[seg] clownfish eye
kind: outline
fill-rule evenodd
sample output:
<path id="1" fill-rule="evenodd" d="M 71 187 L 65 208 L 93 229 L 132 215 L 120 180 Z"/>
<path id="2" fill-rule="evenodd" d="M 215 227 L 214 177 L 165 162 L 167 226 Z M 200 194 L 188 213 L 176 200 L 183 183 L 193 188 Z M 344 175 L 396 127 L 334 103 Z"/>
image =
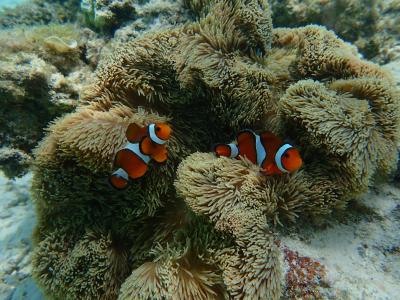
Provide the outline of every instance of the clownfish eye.
<path id="1" fill-rule="evenodd" d="M 158 126 L 157 125 L 155 129 L 157 132 L 161 130 L 162 129 Z"/>
<path id="2" fill-rule="evenodd" d="M 283 156 L 283 157 L 288 158 L 289 156 L 288 152 L 287 154 L 286 152 Z"/>

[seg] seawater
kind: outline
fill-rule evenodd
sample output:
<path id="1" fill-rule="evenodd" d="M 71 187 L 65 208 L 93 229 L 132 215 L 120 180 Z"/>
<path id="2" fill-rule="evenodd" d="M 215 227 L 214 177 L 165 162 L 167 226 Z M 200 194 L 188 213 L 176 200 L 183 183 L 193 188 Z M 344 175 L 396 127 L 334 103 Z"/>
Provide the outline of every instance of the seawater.
<path id="1" fill-rule="evenodd" d="M 0 0 L 0 8 L 8 6 L 6 7 L 13 7 L 25 1 L 26 0 Z"/>

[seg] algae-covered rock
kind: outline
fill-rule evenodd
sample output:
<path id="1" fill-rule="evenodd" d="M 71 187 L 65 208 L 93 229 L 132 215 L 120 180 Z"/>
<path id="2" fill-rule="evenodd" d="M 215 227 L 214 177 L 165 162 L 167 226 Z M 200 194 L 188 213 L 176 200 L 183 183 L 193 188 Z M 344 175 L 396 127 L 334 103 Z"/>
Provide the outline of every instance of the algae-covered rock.
<path id="1" fill-rule="evenodd" d="M 2 49 L 1 57 L 5 57 L 9 54 L 20 53 L 31 53 L 37 55 L 47 63 L 53 65 L 59 70 L 66 73 L 83 63 L 81 59 L 83 48 L 86 41 L 85 36 L 81 34 L 80 28 L 71 24 L 52 24 L 50 25 L 45 25 L 26 27 L 17 27 L 10 29 L 0 31 L 0 39 L 2 43 L 1 47 Z"/>
<path id="2" fill-rule="evenodd" d="M 31 1 L 26 1 L 14 7 L 10 8 L 0 8 L 0 28 L 9 28 L 22 25 L 28 26 L 29 25 L 43 25 L 53 23 L 62 23 L 75 21 L 79 10 L 79 0 L 29 0 Z"/>
<path id="3" fill-rule="evenodd" d="M 0 31 L 0 132 L 0 147 L 5 146 L 12 149 L 16 153 L 22 153 L 29 156 L 39 140 L 44 136 L 43 130 L 51 120 L 73 109 L 77 104 L 79 94 L 84 87 L 84 83 L 91 78 L 93 69 L 98 64 L 100 48 L 104 45 L 104 41 L 98 39 L 93 32 L 83 34 L 80 29 L 70 24 L 60 25 L 53 24 L 30 27 L 17 27 Z M 6 160 L 1 160 L 1 164 L 7 171 Z M 22 165 L 26 168 L 27 165 L 25 161 Z"/>
<path id="4" fill-rule="evenodd" d="M 104 32 L 108 32 L 113 31 L 126 21 L 133 19 L 135 11 L 134 6 L 134 0 L 81 0 L 80 7 L 85 16 L 86 23 L 91 26 Z"/>
<path id="5" fill-rule="evenodd" d="M 31 163 L 32 157 L 24 152 L 24 151 L 13 148 L 2 147 L 4 148 L 0 148 L 0 165 L 3 172 L 6 177 L 11 178 L 19 177 L 25 174 L 26 170 Z"/>
<path id="6" fill-rule="evenodd" d="M 364 1 L 354 0 L 349 1 L 337 0 L 332 1 L 296 0 L 272 0 L 271 4 L 273 20 L 276 27 L 294 27 L 315 24 L 323 25 L 332 30 L 340 37 L 347 41 L 355 44 L 366 58 L 373 59 L 378 62 L 385 62 L 395 59 L 389 49 L 398 43 L 400 35 L 400 1 L 396 0 L 385 1 L 381 0 L 368 0 Z"/>
<path id="7" fill-rule="evenodd" d="M 11 146 L 24 151 L 26 153 L 30 153 L 30 151 L 42 137 L 42 130 L 48 122 L 58 115 L 60 111 L 69 111 L 63 104 L 52 103 L 49 98 L 49 94 L 50 90 L 49 85 L 51 74 L 56 72 L 55 68 L 36 56 L 31 54 L 19 53 L 0 60 L 0 88 L 1 140 L 1 146 Z"/>
<path id="8" fill-rule="evenodd" d="M 351 198 L 364 192 L 377 176 L 386 176 L 396 164 L 399 127 L 399 94 L 391 84 L 391 77 L 378 66 L 360 59 L 357 50 L 323 27 L 311 26 L 294 29 L 272 29 L 270 10 L 266 0 L 213 1 L 198 21 L 178 27 L 153 32 L 125 43 L 101 64 L 93 85 L 82 94 L 82 102 L 75 111 L 53 122 L 36 152 L 33 190 L 38 216 L 35 238 L 36 247 L 33 262 L 34 277 L 50 298 L 59 299 L 127 299 L 279 299 L 284 291 L 283 260 L 274 226 L 289 226 L 300 219 L 319 220 L 336 209 L 344 208 Z M 230 141 L 239 129 L 250 128 L 256 131 L 269 130 L 298 144 L 304 161 L 304 168 L 295 174 L 271 177 L 261 176 L 258 167 L 249 162 L 216 157 L 208 152 L 212 143 Z M 126 143 L 125 131 L 131 123 L 143 127 L 154 122 L 167 122 L 174 130 L 168 145 L 168 161 L 161 165 L 150 163 L 146 175 L 136 180 L 125 191 L 117 192 L 107 184 L 116 152 Z"/>
<path id="9" fill-rule="evenodd" d="M 114 41 L 126 42 L 126 41 L 134 39 L 151 30 L 164 30 L 164 29 L 191 21 L 191 16 L 189 10 L 184 7 L 180 1 L 166 0 L 151 0 L 147 2 L 136 1 L 134 8 L 135 8 L 135 16 L 134 20 L 116 30 L 114 34 Z"/>
<path id="10" fill-rule="evenodd" d="M 152 0 L 148 1 L 130 0 L 109 0 L 105 1 L 101 0 L 81 0 L 81 10 L 85 16 L 84 23 L 95 30 L 107 35 L 113 34 L 116 40 L 125 41 L 130 40 L 137 37 L 143 33 L 153 29 L 160 29 L 173 26 L 177 24 L 182 24 L 190 20 L 189 12 L 180 1 L 168 0 Z"/>

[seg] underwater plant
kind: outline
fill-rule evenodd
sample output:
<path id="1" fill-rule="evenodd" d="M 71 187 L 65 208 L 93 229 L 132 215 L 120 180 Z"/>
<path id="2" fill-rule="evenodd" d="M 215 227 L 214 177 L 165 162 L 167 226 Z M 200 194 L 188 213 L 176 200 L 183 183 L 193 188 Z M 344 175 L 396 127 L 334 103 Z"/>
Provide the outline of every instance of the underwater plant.
<path id="1" fill-rule="evenodd" d="M 355 48 L 339 39 L 334 33 L 319 26 L 273 29 L 267 1 L 238 0 L 234 1 L 212 1 L 209 10 L 196 22 L 147 34 L 118 48 L 113 55 L 101 64 L 95 82 L 86 90 L 76 111 L 56 120 L 48 129 L 48 133 L 37 149 L 32 190 L 38 215 L 33 262 L 33 275 L 50 299 L 279 299 L 284 291 L 283 253 L 275 230 L 276 226 L 287 226 L 303 218 L 317 220 L 337 209 L 344 208 L 351 198 L 364 192 L 377 176 L 386 176 L 396 167 L 399 129 L 399 92 L 391 84 L 391 77 L 376 65 L 360 59 Z M 261 176 L 259 167 L 248 161 L 216 156 L 208 151 L 214 142 L 228 142 L 244 127 L 259 131 L 269 130 L 282 137 L 291 138 L 299 147 L 304 164 L 301 170 L 292 174 L 273 176 Z M 126 130 L 132 123 L 141 128 L 153 123 L 168 123 L 174 131 L 167 143 L 168 159 L 162 166 L 150 162 L 146 174 L 135 180 L 123 191 L 116 191 L 106 182 L 112 172 L 115 155 L 126 143 Z M 318 265 L 306 264 L 307 268 L 325 272 Z"/>

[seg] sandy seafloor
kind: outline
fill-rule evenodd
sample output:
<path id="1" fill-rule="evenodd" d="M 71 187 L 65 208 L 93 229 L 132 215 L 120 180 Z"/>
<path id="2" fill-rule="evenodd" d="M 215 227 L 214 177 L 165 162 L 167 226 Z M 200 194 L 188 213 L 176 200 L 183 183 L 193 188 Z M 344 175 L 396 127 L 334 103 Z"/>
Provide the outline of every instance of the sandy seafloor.
<path id="1" fill-rule="evenodd" d="M 323 290 L 322 295 L 327 299 L 400 299 L 400 181 L 398 185 L 386 183 L 372 189 L 365 195 L 358 199 L 356 207 L 349 207 L 343 217 L 338 218 L 334 216 L 329 217 L 327 229 L 317 229 L 312 226 L 306 226 L 299 230 L 294 229 L 291 233 L 282 238 L 282 243 L 292 250 L 298 251 L 301 256 L 309 256 L 321 262 L 327 268 L 327 276 L 330 287 Z M 14 180 L 8 180 L 0 172 L 0 300 L 14 300 L 19 299 L 38 300 L 45 299 L 30 276 L 31 269 L 30 264 L 32 246 L 31 235 L 35 222 L 35 210 L 29 194 L 30 183 L 32 175 L 28 174 L 21 178 Z M 400 61 L 387 64 L 385 68 L 392 71 L 400 85 Z M 0 0 L 0 5 L 6 2 Z M 360 207 L 365 211 L 360 213 Z"/>
<path id="2" fill-rule="evenodd" d="M 9 180 L 0 173 L 0 300 L 10 300 L 25 299 L 34 300 L 45 299 L 34 283 L 30 275 L 31 271 L 30 263 L 32 247 L 31 237 L 33 228 L 35 223 L 35 210 L 29 193 L 32 174 L 29 173 L 23 177 L 15 180 Z"/>

